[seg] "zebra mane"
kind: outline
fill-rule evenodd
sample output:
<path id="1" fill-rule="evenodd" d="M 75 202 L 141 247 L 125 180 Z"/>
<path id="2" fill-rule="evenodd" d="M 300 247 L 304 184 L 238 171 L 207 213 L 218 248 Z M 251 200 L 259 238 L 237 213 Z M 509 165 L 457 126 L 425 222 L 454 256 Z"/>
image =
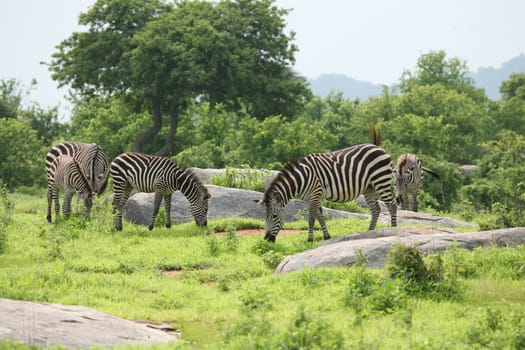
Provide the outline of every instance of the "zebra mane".
<path id="1" fill-rule="evenodd" d="M 274 194 L 276 186 L 281 183 L 283 179 L 287 178 L 288 176 L 287 174 L 293 171 L 306 157 L 302 157 L 296 159 L 290 160 L 271 182 L 264 194 L 262 202 L 266 202 L 269 200 L 270 194 Z"/>
<path id="2" fill-rule="evenodd" d="M 407 161 L 408 153 L 404 153 L 406 154 L 402 154 L 398 160 L 397 165 L 396 163 L 396 168 L 395 170 L 399 173 L 400 173 L 401 169 L 405 166 Z"/>

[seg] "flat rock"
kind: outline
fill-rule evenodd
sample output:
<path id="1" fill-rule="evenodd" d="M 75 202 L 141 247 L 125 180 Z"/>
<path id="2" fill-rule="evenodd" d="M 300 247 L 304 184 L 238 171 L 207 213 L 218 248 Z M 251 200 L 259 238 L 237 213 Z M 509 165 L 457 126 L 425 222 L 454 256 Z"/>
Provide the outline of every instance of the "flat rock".
<path id="1" fill-rule="evenodd" d="M 425 253 L 433 252 L 445 249 L 451 245 L 471 249 L 481 246 L 514 246 L 525 243 L 525 227 L 468 233 L 457 233 L 453 231 L 434 227 L 397 227 L 395 228 L 387 228 L 356 234 L 347 235 L 322 242 L 318 247 L 297 254 L 285 257 L 276 269 L 274 273 L 282 273 L 301 270 L 305 268 L 338 267 L 355 265 L 357 258 L 363 254 L 367 256 L 367 266 L 374 268 L 384 267 L 388 250 L 395 244 L 400 243 L 415 247 Z"/>
<path id="2" fill-rule="evenodd" d="M 54 346 L 60 346 L 64 348 L 87 349 L 93 347 L 111 347 L 129 345 L 142 345 L 175 342 L 179 337 L 179 333 L 175 331 L 168 325 L 132 321 L 119 318 L 99 311 L 84 307 L 26 301 L 18 301 L 0 298 L 0 339 L 22 342 L 25 346 L 35 346 L 40 348 Z"/>

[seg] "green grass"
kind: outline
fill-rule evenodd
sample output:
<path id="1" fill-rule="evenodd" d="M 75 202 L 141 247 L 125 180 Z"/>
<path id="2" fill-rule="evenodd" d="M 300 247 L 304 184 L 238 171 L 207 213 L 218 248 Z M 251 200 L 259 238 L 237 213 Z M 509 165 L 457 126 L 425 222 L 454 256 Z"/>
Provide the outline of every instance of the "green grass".
<path id="1" fill-rule="evenodd" d="M 0 254 L 0 297 L 88 306 L 122 318 L 167 322 L 182 331 L 182 340 L 175 347 L 184 349 L 309 348 L 395 349 L 445 349 L 498 348 L 519 349 L 525 329 L 525 248 L 484 248 L 469 252 L 456 248 L 444 254 L 445 270 L 453 274 L 464 292 L 454 298 L 436 298 L 432 295 L 411 295 L 399 289 L 399 284 L 388 280 L 383 270 L 348 268 L 317 269 L 274 276 L 273 270 L 282 257 L 314 247 L 322 240 L 322 233 L 315 231 L 315 243 L 307 243 L 307 222 L 287 223 L 286 227 L 302 230 L 298 234 L 278 236 L 276 244 L 267 243 L 259 236 L 235 236 L 235 230 L 246 228 L 263 228 L 262 221 L 235 218 L 210 221 L 208 228 L 199 228 L 193 223 L 174 225 L 170 230 L 160 226 L 152 230 L 125 222 L 123 231 L 117 232 L 111 229 L 111 210 L 103 200 L 95 203 L 91 221 L 85 222 L 80 215 L 73 215 L 71 220 L 48 224 L 45 219 L 47 205 L 44 197 L 16 194 L 9 197 L 15 205 L 6 233 L 4 254 Z M 333 237 L 366 230 L 368 220 L 330 220 L 327 225 Z M 355 294 L 356 287 L 363 283 L 363 278 L 370 282 L 367 294 Z M 175 345 L 161 345 L 153 348 L 166 349 Z M 83 206 L 76 204 L 73 211 L 80 211 Z M 227 231 L 222 235 L 214 235 L 218 231 Z"/>

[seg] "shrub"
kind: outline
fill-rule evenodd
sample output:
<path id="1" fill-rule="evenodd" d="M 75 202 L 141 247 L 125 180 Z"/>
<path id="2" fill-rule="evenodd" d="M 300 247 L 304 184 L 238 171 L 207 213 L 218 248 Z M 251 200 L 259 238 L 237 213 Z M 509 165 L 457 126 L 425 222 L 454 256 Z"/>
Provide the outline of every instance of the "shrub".
<path id="1" fill-rule="evenodd" d="M 0 178 L 0 255 L 5 251 L 7 243 L 7 238 L 6 231 L 9 224 L 11 220 L 11 217 L 14 205 L 13 204 L 8 196 L 8 192 L 6 187 Z"/>

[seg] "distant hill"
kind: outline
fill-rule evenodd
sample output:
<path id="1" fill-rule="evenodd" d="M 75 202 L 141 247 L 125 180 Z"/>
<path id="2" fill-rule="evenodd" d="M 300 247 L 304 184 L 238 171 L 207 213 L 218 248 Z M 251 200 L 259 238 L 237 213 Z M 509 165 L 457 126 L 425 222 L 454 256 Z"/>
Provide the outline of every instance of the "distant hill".
<path id="1" fill-rule="evenodd" d="M 353 99 L 358 98 L 365 100 L 371 97 L 380 95 L 382 91 L 382 85 L 365 82 L 356 80 L 343 74 L 323 74 L 315 79 L 309 79 L 310 87 L 315 95 L 327 96 L 331 92 L 342 92 L 345 97 Z"/>
<path id="2" fill-rule="evenodd" d="M 476 86 L 484 88 L 487 95 L 490 99 L 496 100 L 501 98 L 499 90 L 501 83 L 505 80 L 507 80 L 512 73 L 525 73 L 525 54 L 521 54 L 502 64 L 501 68 L 485 67 L 479 68 L 477 72 L 472 74 L 472 78 L 474 79 Z"/>
<path id="3" fill-rule="evenodd" d="M 341 91 L 345 97 L 353 99 L 358 98 L 363 100 L 382 94 L 382 85 L 363 81 L 359 81 L 343 74 L 322 74 L 317 78 L 308 80 L 313 93 L 317 95 L 326 96 L 331 92 Z M 525 73 L 525 55 L 521 54 L 502 64 L 501 68 L 485 67 L 479 68 L 477 72 L 470 74 L 475 82 L 476 86 L 485 89 L 487 96 L 494 100 L 500 99 L 499 89 L 503 81 L 507 79 L 513 73 Z"/>

